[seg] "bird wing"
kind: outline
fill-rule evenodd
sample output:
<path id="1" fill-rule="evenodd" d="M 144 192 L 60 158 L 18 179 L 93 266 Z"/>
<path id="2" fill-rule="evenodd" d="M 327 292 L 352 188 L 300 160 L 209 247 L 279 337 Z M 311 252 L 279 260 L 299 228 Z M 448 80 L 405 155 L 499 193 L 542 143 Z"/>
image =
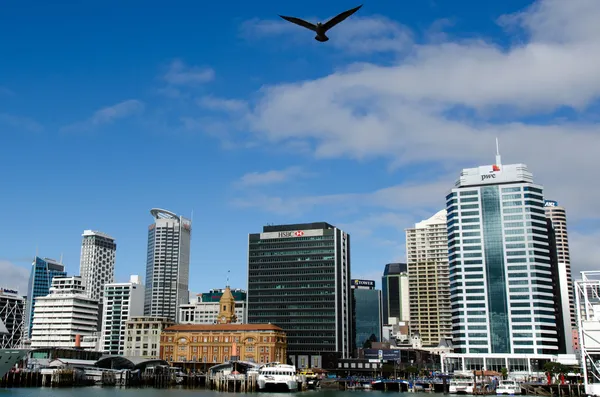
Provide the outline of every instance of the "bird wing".
<path id="1" fill-rule="evenodd" d="M 357 7 L 347 11 L 341 13 L 327 22 L 323 25 L 326 31 L 332 28 L 353 14 L 357 11 L 363 6 L 361 5 Z"/>
<path id="2" fill-rule="evenodd" d="M 296 24 L 306 28 L 313 31 L 316 31 L 316 25 L 313 24 L 298 18 L 278 15 L 282 18 L 288 21 Z"/>

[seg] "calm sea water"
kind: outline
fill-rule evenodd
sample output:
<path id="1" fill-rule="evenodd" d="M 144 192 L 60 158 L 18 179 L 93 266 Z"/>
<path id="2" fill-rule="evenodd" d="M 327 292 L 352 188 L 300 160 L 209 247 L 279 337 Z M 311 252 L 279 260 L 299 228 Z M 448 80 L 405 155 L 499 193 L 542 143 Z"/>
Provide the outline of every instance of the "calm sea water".
<path id="1" fill-rule="evenodd" d="M 28 388 L 0 389 L 0 397 L 95 397 L 113 397 L 118 393 L 119 397 L 191 397 L 195 396 L 202 397 L 241 397 L 242 393 L 232 393 L 218 392 L 201 389 L 153 389 L 149 388 L 139 389 L 89 387 L 85 388 L 68 388 L 64 389 L 40 388 Z M 326 390 L 318 390 L 295 393 L 248 393 L 243 395 L 257 397 L 330 397 L 342 397 L 342 395 L 354 397 L 375 397 L 377 394 L 379 397 L 401 394 L 408 396 L 409 393 L 370 391 L 348 391 Z M 422 396 L 437 397 L 444 396 L 441 393 L 417 393 Z M 415 396 L 414 392 L 409 395 Z"/>

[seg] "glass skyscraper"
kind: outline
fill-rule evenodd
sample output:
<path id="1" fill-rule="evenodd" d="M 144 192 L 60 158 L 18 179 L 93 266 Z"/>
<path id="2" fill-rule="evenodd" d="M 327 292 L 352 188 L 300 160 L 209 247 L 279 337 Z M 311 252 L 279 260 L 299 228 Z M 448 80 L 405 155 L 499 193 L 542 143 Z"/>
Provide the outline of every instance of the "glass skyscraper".
<path id="1" fill-rule="evenodd" d="M 332 355 L 349 358 L 352 350 L 352 317 L 350 282 L 350 236 L 336 227 L 324 222 L 271 226 L 263 226 L 263 233 L 249 234 L 248 297 L 248 323 L 272 323 L 284 329 L 287 335 L 287 347 L 288 361 L 300 368 L 321 367 L 328 364 Z"/>
<path id="2" fill-rule="evenodd" d="M 501 165 L 499 154 L 495 165 L 463 170 L 455 188 L 446 196 L 452 320 L 455 353 L 549 355 L 558 353 L 558 340 L 553 291 L 553 273 L 544 205 L 543 187 L 535 184 L 532 175 L 524 164 Z M 465 370 L 477 369 L 482 360 L 470 361 Z"/>
<path id="3" fill-rule="evenodd" d="M 33 262 L 28 285 L 26 315 L 26 333 L 28 338 L 31 338 L 31 326 L 33 319 L 35 299 L 39 297 L 44 297 L 49 295 L 52 281 L 55 276 L 66 277 L 67 273 L 63 264 L 59 263 L 52 259 L 36 257 Z"/>
<path id="4" fill-rule="evenodd" d="M 356 349 L 362 349 L 366 342 L 374 336 L 375 342 L 381 342 L 382 338 L 382 298 L 381 291 L 375 289 L 375 281 L 369 280 L 352 279 L 351 282 L 353 309 L 353 319 L 355 334 L 355 345 Z"/>

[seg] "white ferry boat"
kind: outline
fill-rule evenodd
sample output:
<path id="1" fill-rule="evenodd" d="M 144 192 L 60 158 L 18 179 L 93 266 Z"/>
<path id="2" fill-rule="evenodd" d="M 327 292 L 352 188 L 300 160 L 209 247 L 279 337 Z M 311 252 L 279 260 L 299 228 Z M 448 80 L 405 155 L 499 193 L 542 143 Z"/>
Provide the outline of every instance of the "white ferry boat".
<path id="1" fill-rule="evenodd" d="M 521 387 L 519 383 L 514 380 L 507 380 L 509 379 L 500 381 L 498 386 L 496 390 L 497 395 L 517 395 L 521 394 Z"/>
<path id="2" fill-rule="evenodd" d="M 449 394 L 473 394 L 474 388 L 474 380 L 472 375 L 464 374 L 457 374 L 455 371 L 454 377 L 450 380 L 449 389 Z"/>
<path id="3" fill-rule="evenodd" d="M 259 375 L 257 381 L 259 390 L 278 389 L 283 389 L 289 391 L 298 391 L 298 381 L 296 373 L 296 367 L 292 365 L 283 364 L 276 362 L 278 363 L 269 363 L 259 369 Z"/>
<path id="4" fill-rule="evenodd" d="M 27 355 L 28 350 L 20 349 L 0 349 L 0 378 L 4 377 L 17 363 Z"/>

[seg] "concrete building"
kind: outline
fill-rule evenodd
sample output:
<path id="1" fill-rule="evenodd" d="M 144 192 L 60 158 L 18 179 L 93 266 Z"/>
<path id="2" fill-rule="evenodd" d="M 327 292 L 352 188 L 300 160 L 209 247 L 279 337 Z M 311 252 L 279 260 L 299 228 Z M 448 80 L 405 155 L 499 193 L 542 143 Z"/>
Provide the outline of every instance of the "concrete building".
<path id="1" fill-rule="evenodd" d="M 248 324 L 274 324 L 282 328 L 287 334 L 287 361 L 300 368 L 313 367 L 322 368 L 322 364 L 333 356 L 350 357 L 352 350 L 352 316 L 350 281 L 350 236 L 336 227 L 324 222 L 271 226 L 263 226 L 263 233 L 249 234 L 248 297 Z"/>
<path id="2" fill-rule="evenodd" d="M 10 349 L 23 347 L 25 332 L 25 301 L 22 297 L 18 295 L 18 291 L 5 288 L 0 288 L 0 323 L 4 324 L 6 328 L 6 334 L 0 335 L 0 349 Z"/>
<path id="3" fill-rule="evenodd" d="M 132 275 L 129 282 L 125 283 L 109 283 L 104 286 L 103 301 L 102 329 L 101 336 L 101 348 L 105 353 L 113 355 L 124 355 L 126 335 L 126 321 L 133 317 L 142 316 L 144 311 L 144 299 L 145 297 L 144 288 L 138 275 Z"/>
<path id="4" fill-rule="evenodd" d="M 386 265 L 384 271 L 382 279 L 383 307 L 383 324 L 389 324 L 390 318 L 395 318 L 402 322 L 408 322 L 410 318 L 409 283 L 408 272 L 406 263 L 391 263 Z"/>
<path id="5" fill-rule="evenodd" d="M 33 261 L 28 286 L 25 319 L 26 339 L 31 338 L 31 326 L 33 319 L 35 303 L 37 298 L 47 296 L 50 292 L 52 281 L 55 276 L 62 277 L 66 276 L 65 266 L 61 263 L 49 258 L 41 258 L 36 256 Z"/>
<path id="6" fill-rule="evenodd" d="M 147 359 L 158 359 L 160 356 L 160 337 L 162 330 L 175 324 L 175 322 L 164 317 L 158 317 L 140 316 L 138 317 L 132 317 L 125 322 L 126 326 L 124 356 L 131 357 L 139 357 Z"/>
<path id="7" fill-rule="evenodd" d="M 53 277 L 49 295 L 45 297 L 37 297 L 35 306 L 32 330 L 31 348 L 72 348 L 79 347 L 89 350 L 96 350 L 97 346 L 96 340 L 97 334 L 98 302 L 86 295 L 81 277 Z"/>
<path id="8" fill-rule="evenodd" d="M 446 223 L 446 210 L 441 210 L 430 218 L 416 224 L 414 228 L 406 229 L 406 250 L 409 287 L 410 317 L 409 321 L 411 332 L 419 332 L 423 345 L 429 347 L 438 345 L 442 339 L 452 338 L 452 321 L 450 309 L 450 292 L 448 258 L 448 237 Z"/>
<path id="9" fill-rule="evenodd" d="M 179 324 L 213 324 L 217 322 L 220 307 L 219 302 L 226 289 L 214 289 L 206 293 L 198 294 L 197 299 L 185 305 L 180 305 Z M 230 290 L 235 301 L 235 308 L 236 320 L 234 323 L 246 323 L 247 314 L 246 311 L 247 295 L 245 290 L 240 289 Z"/>
<path id="10" fill-rule="evenodd" d="M 539 370 L 545 361 L 555 358 L 559 351 L 557 315 L 554 306 L 554 285 L 555 271 L 552 267 L 548 233 L 544 208 L 543 187 L 535 184 L 532 175 L 524 164 L 502 165 L 498 153 L 495 164 L 463 170 L 454 188 L 447 196 L 447 219 L 454 354 L 445 356 L 443 370 L 478 370 L 483 368 L 498 371 L 505 366 L 510 371 Z"/>
<path id="11" fill-rule="evenodd" d="M 145 302 L 144 312 L 146 316 L 159 317 L 166 317 L 176 322 L 180 304 L 188 304 L 189 296 L 188 284 L 189 280 L 190 247 L 191 235 L 191 221 L 170 211 L 155 208 L 150 211 L 156 221 L 148 227 L 148 246 L 147 255 Z"/>
<path id="12" fill-rule="evenodd" d="M 104 289 L 104 284 L 114 283 L 116 249 L 116 243 L 114 238 L 104 233 L 90 230 L 85 230 L 82 235 L 82 243 L 80 261 L 80 276 L 85 287 L 85 295 L 101 303 L 103 299 Z"/>

